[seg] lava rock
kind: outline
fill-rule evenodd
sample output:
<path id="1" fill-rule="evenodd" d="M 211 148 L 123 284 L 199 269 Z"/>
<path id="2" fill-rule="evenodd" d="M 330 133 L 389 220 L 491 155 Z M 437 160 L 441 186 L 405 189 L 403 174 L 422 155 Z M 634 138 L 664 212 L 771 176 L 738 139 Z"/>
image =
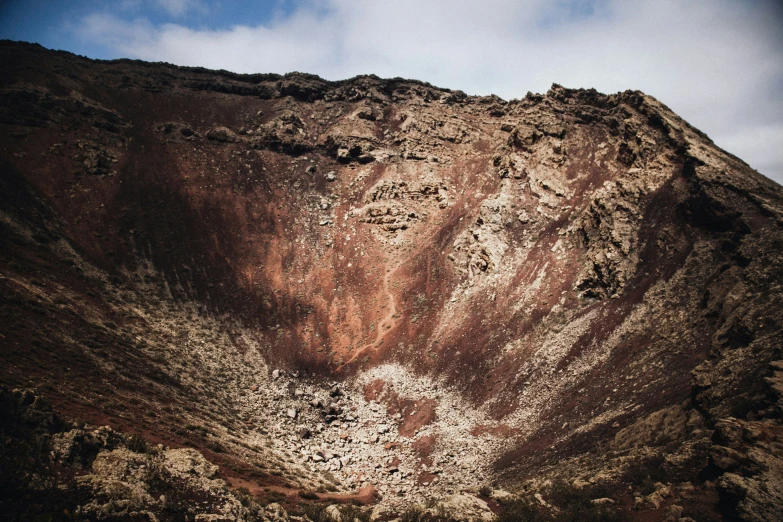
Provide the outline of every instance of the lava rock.
<path id="1" fill-rule="evenodd" d="M 206 133 L 206 137 L 210 140 L 226 143 L 232 143 L 237 141 L 237 137 L 235 133 L 230 129 L 226 127 L 216 127 L 211 129 Z"/>

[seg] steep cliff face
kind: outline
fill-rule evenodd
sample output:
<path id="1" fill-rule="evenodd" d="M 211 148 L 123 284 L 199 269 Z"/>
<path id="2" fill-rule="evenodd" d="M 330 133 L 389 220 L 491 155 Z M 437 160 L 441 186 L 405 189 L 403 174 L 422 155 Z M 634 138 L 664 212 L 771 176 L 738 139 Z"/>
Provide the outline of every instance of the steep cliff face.
<path id="1" fill-rule="evenodd" d="M 520 100 L 468 96 L 419 82 L 362 77 L 332 83 L 310 75 L 243 75 L 129 61 L 97 62 L 29 45 L 0 44 L 1 222 L 3 384 L 36 387 L 67 415 L 143 434 L 155 442 L 198 447 L 231 478 L 284 488 L 317 487 L 325 470 L 346 489 L 370 482 L 390 504 L 397 496 L 427 497 L 495 481 L 509 488 L 539 487 L 543 478 L 562 477 L 633 483 L 628 471 L 660 457 L 674 477 L 669 492 L 632 490 L 637 509 L 734 513 L 751 520 L 781 515 L 779 389 L 783 259 L 783 191 L 649 96 L 632 91 L 611 95 L 554 86 L 544 95 L 529 94 Z"/>

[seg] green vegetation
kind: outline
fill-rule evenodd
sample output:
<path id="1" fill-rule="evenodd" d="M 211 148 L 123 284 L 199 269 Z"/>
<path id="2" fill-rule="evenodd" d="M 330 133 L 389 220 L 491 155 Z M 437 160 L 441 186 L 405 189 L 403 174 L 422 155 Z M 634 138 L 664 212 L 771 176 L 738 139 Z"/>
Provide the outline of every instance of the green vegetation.
<path id="1" fill-rule="evenodd" d="M 498 516 L 497 522 L 622 522 L 628 519 L 614 504 L 594 504 L 592 500 L 602 498 L 612 498 L 611 489 L 600 484 L 579 489 L 561 480 L 555 482 L 543 492 L 548 504 L 544 506 L 534 498 L 529 497 L 513 500 L 502 505 L 502 510 Z"/>
<path id="2" fill-rule="evenodd" d="M 664 459 L 663 455 L 658 455 L 642 460 L 630 466 L 625 472 L 623 478 L 623 482 L 630 484 L 644 495 L 648 495 L 655 491 L 655 482 L 666 482 L 669 478 L 663 467 Z"/>

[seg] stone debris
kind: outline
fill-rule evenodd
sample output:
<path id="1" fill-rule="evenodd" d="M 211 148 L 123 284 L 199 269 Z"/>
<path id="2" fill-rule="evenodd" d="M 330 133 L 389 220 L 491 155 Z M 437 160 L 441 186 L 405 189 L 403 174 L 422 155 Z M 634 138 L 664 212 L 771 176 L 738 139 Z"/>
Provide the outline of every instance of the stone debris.
<path id="1" fill-rule="evenodd" d="M 255 394 L 247 395 L 240 405 L 244 415 L 254 420 L 255 424 L 267 426 L 267 434 L 248 438 L 251 444 L 262 444 L 266 440 L 273 440 L 275 452 L 300 456 L 303 474 L 329 471 L 337 480 L 341 491 L 349 492 L 367 483 L 373 484 L 382 494 L 382 504 L 402 506 L 406 501 L 445 498 L 451 492 L 468 487 L 477 487 L 489 479 L 491 459 L 507 447 L 507 440 L 487 438 L 477 439 L 470 434 L 470 426 L 474 424 L 493 424 L 486 413 L 474 410 L 471 421 L 452 424 L 456 410 L 464 417 L 467 408 L 455 393 L 442 384 L 413 376 L 400 366 L 387 365 L 375 368 L 339 385 L 323 384 L 275 370 L 270 381 L 260 386 Z M 367 385 L 380 379 L 387 383 L 383 389 L 406 398 L 438 397 L 435 421 L 424 425 L 412 436 L 403 436 L 398 432 L 412 415 L 388 412 L 385 403 L 365 400 L 363 390 Z M 438 441 L 424 462 L 414 444 L 421 436 L 438 436 Z M 283 415 L 274 422 L 269 422 L 264 405 L 275 401 L 282 409 Z M 429 479 L 418 482 L 416 477 L 422 472 L 428 473 Z M 401 488 L 405 491 L 405 499 L 392 493 Z"/>
<path id="2" fill-rule="evenodd" d="M 258 127 L 254 132 L 255 136 L 250 139 L 249 144 L 253 149 L 264 149 L 291 154 L 298 154 L 310 151 L 313 146 L 304 120 L 294 111 L 287 109 L 274 119 Z"/>
<path id="3" fill-rule="evenodd" d="M 433 515 L 441 512 L 451 517 L 453 520 L 461 522 L 490 522 L 496 518 L 486 502 L 474 496 L 466 494 L 457 494 L 448 497 L 438 504 L 438 508 L 431 511 Z"/>
<path id="4" fill-rule="evenodd" d="M 24 453 L 27 443 L 49 448 L 46 454 L 36 456 L 42 466 L 70 474 L 79 493 L 69 500 L 68 509 L 78 520 L 158 520 L 173 512 L 181 513 L 183 517 L 198 520 L 230 520 L 240 522 L 258 521 L 262 515 L 262 508 L 250 499 L 237 496 L 218 475 L 218 467 L 193 448 L 166 448 L 162 444 L 153 446 L 136 436 L 129 436 L 106 426 L 73 425 L 53 414 L 51 407 L 31 392 L 18 390 L 10 392 L 4 386 L 0 391 L 0 408 L 3 420 L 22 430 L 4 434 L 4 445 L 15 437 L 23 438 L 25 444 L 14 446 Z M 41 486 L 34 479 L 20 475 L 13 487 L 32 486 L 32 492 Z M 287 514 L 283 511 L 276 520 L 287 520 Z M 25 512 L 36 508 L 26 503 Z M 40 517 L 51 520 L 51 514 Z M 199 498 L 199 503 L 193 503 L 192 498 Z"/>

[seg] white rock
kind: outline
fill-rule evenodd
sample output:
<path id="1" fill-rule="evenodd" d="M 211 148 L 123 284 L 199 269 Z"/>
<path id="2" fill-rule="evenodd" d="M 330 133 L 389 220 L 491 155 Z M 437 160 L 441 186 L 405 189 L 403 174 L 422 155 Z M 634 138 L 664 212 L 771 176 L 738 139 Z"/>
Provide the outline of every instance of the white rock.
<path id="1" fill-rule="evenodd" d="M 463 494 L 455 494 L 443 501 L 438 507 L 454 519 L 458 521 L 473 522 L 490 522 L 495 518 L 487 503 L 482 500 L 471 495 Z"/>
<path id="2" fill-rule="evenodd" d="M 343 519 L 341 514 L 337 505 L 329 505 L 325 510 L 325 514 L 334 522 L 342 522 Z"/>

